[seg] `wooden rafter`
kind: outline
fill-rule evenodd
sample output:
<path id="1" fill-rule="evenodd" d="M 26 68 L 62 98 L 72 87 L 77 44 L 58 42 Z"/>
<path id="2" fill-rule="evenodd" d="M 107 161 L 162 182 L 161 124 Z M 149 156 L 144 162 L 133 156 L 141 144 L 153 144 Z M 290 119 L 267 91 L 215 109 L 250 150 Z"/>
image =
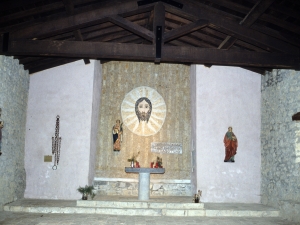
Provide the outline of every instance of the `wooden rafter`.
<path id="1" fill-rule="evenodd" d="M 154 38 L 154 33 L 145 28 L 137 24 L 123 18 L 117 15 L 113 15 L 115 16 L 109 16 L 109 21 L 127 30 L 152 42 Z"/>

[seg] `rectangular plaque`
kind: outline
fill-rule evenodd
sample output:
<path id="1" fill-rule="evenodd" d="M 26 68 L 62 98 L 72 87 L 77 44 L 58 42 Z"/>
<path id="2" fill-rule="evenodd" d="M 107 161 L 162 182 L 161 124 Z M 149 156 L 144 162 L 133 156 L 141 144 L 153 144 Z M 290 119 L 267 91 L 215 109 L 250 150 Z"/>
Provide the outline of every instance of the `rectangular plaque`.
<path id="1" fill-rule="evenodd" d="M 44 162 L 52 162 L 52 156 L 51 155 L 48 155 L 44 156 Z"/>
<path id="2" fill-rule="evenodd" d="M 158 142 L 152 142 L 151 145 L 151 152 L 161 153 L 174 154 L 182 154 L 182 144 L 180 143 L 165 143 L 161 142 L 157 143 Z"/>

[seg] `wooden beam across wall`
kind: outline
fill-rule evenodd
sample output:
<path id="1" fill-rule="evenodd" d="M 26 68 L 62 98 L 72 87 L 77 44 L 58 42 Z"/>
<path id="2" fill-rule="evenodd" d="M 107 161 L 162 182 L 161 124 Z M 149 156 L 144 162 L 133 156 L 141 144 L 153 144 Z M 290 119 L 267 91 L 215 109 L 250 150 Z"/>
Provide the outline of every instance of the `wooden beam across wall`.
<path id="1" fill-rule="evenodd" d="M 34 41 L 30 40 L 11 40 L 9 43 L 8 50 L 5 55 L 16 55 L 47 56 L 51 56 L 73 58 L 90 58 L 97 59 L 102 58 L 118 60 L 154 61 L 155 57 L 155 47 L 152 45 L 116 43 L 68 41 L 56 41 L 38 40 Z M 233 66 L 266 67 L 271 68 L 299 68 L 300 62 L 299 54 L 294 55 L 279 53 L 272 53 L 245 51 L 229 51 L 223 50 L 181 46 L 162 46 L 161 62 L 187 63 L 220 65 Z"/>

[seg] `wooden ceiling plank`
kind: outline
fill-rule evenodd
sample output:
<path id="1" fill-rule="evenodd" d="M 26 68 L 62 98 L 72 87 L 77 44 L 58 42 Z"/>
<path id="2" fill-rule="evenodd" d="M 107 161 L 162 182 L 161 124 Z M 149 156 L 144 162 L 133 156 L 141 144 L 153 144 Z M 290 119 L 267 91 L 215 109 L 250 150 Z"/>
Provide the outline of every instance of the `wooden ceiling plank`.
<path id="1" fill-rule="evenodd" d="M 258 24 L 253 24 L 250 28 L 260 32 L 270 36 L 274 37 L 278 39 L 289 43 L 296 46 L 300 47 L 300 38 L 295 37 L 297 36 L 292 36 L 288 34 L 276 31 L 276 30 L 270 28 L 264 27 Z"/>
<path id="2" fill-rule="evenodd" d="M 62 0 L 64 4 L 65 8 L 69 15 L 73 15 L 74 13 L 74 6 L 72 0 Z"/>
<path id="3" fill-rule="evenodd" d="M 154 33 L 149 30 L 137 24 L 123 18 L 117 15 L 115 15 L 109 17 L 109 21 L 131 32 L 148 40 L 152 42 L 154 38 Z"/>
<path id="4" fill-rule="evenodd" d="M 284 6 L 280 5 L 277 5 L 275 4 L 271 6 L 271 9 L 282 13 L 288 15 L 286 16 L 292 17 L 296 19 L 300 20 L 300 13 L 296 11 L 294 11 Z"/>
<path id="5" fill-rule="evenodd" d="M 32 4 L 43 1 L 44 0 L 14 0 L 13 2 L 11 1 L 1 1 L 0 6 L 0 11 L 4 11 L 14 9 L 20 7 L 26 6 L 27 5 Z"/>
<path id="6" fill-rule="evenodd" d="M 46 56 L 50 57 L 54 56 L 61 57 L 79 57 L 116 59 L 141 60 L 153 61 L 155 57 L 155 50 L 153 45 L 104 43 L 98 42 L 61 41 L 48 41 L 44 40 L 40 41 L 24 40 L 14 40 L 10 42 L 8 53 L 6 54 L 19 55 Z M 279 53 L 268 53 L 245 51 L 228 51 L 224 50 L 190 47 L 183 47 L 179 46 L 175 47 L 169 46 L 163 46 L 161 61 L 164 62 L 189 63 L 206 64 L 234 66 L 265 67 L 276 68 L 300 68 L 300 59 L 299 55 L 291 55 Z"/>
<path id="7" fill-rule="evenodd" d="M 137 11 L 147 10 L 152 7 L 148 6 L 142 9 L 138 8 L 137 7 L 136 1 L 132 0 L 128 0 L 121 4 L 117 4 L 116 5 L 117 1 L 111 1 L 109 5 L 102 8 L 96 9 L 95 10 L 77 14 L 51 21 L 39 24 L 29 27 L 20 30 L 14 31 L 14 37 L 19 38 L 42 38 L 77 29 L 97 24 L 106 21 L 107 17 L 120 14 L 128 14 L 132 11 Z"/>
<path id="8" fill-rule="evenodd" d="M 186 35 L 202 28 L 207 26 L 208 22 L 209 21 L 201 19 L 194 22 L 180 27 L 176 29 L 170 31 L 164 34 L 164 42 L 167 42 L 175 39 L 182 36 Z"/>
<path id="9" fill-rule="evenodd" d="M 294 24 L 288 22 L 275 17 L 271 17 L 267 15 L 262 15 L 261 18 L 262 20 L 267 22 L 283 28 L 284 29 L 288 30 L 299 35 L 300 35 L 300 26 L 298 26 Z"/>
<path id="10" fill-rule="evenodd" d="M 49 4 L 34 8 L 26 10 L 0 17 L 0 23 L 5 23 L 9 22 L 13 20 L 19 19 L 25 17 L 27 17 L 42 13 L 57 9 L 62 8 L 65 6 L 60 2 L 55 2 L 50 4 Z"/>
<path id="11" fill-rule="evenodd" d="M 93 39 L 92 40 L 93 42 L 97 41 L 102 42 L 110 42 L 117 39 L 121 38 L 125 36 L 129 36 L 131 35 L 136 36 L 134 35 L 130 32 L 126 30 L 122 30 L 122 31 L 117 32 L 107 35 Z"/>
<path id="12" fill-rule="evenodd" d="M 249 12 L 245 17 L 240 23 L 247 27 L 249 27 L 254 23 L 258 20 L 257 19 L 261 17 L 264 13 L 275 1 L 276 0 L 259 0 L 255 5 Z"/>
<path id="13" fill-rule="evenodd" d="M 299 53 L 299 49 L 298 49 L 291 45 L 272 37 L 242 26 L 237 26 L 237 24 L 226 18 L 223 18 L 213 13 L 205 12 L 194 5 L 190 5 L 185 4 L 183 9 L 179 10 L 180 9 L 170 6 L 166 6 L 169 11 L 175 14 L 179 15 L 183 14 L 184 15 L 189 14 L 200 19 L 206 19 L 210 22 L 209 26 L 210 26 L 225 33 L 230 36 L 234 37 L 249 43 L 263 48 L 269 51 L 275 51 L 293 53 Z"/>
<path id="14" fill-rule="evenodd" d="M 225 0 L 209 0 L 209 2 L 225 7 L 234 11 L 242 13 L 247 14 L 247 13 L 249 10 L 249 8 L 243 5 L 235 3 L 231 1 Z"/>
<path id="15" fill-rule="evenodd" d="M 259 0 L 252 8 L 244 18 L 239 24 L 244 26 L 246 27 L 250 27 L 266 10 L 272 5 L 275 0 L 263 0 L 265 1 Z M 233 46 L 237 39 L 231 36 L 227 36 L 218 48 L 219 49 L 229 49 Z"/>

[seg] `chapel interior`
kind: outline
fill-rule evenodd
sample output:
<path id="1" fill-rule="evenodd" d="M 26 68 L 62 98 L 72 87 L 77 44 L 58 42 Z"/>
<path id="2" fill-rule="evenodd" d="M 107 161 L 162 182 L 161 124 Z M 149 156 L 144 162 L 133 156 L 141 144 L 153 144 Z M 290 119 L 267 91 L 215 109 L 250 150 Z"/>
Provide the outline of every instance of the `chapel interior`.
<path id="1" fill-rule="evenodd" d="M 284 220 L 300 222 L 300 65 L 300 3 L 296 0 L 229 0 L 143 1 L 71 0 L 4 0 L 0 4 L 0 211 L 5 210 L 5 205 L 24 199 L 78 200 L 83 196 L 77 190 L 79 186 L 93 185 L 96 196 L 116 196 L 139 197 L 139 174 L 124 170 L 129 167 L 152 168 L 161 166 L 163 172 L 150 174 L 149 197 L 192 197 L 201 191 L 201 203 L 232 203 L 259 204 L 276 208 Z"/>

